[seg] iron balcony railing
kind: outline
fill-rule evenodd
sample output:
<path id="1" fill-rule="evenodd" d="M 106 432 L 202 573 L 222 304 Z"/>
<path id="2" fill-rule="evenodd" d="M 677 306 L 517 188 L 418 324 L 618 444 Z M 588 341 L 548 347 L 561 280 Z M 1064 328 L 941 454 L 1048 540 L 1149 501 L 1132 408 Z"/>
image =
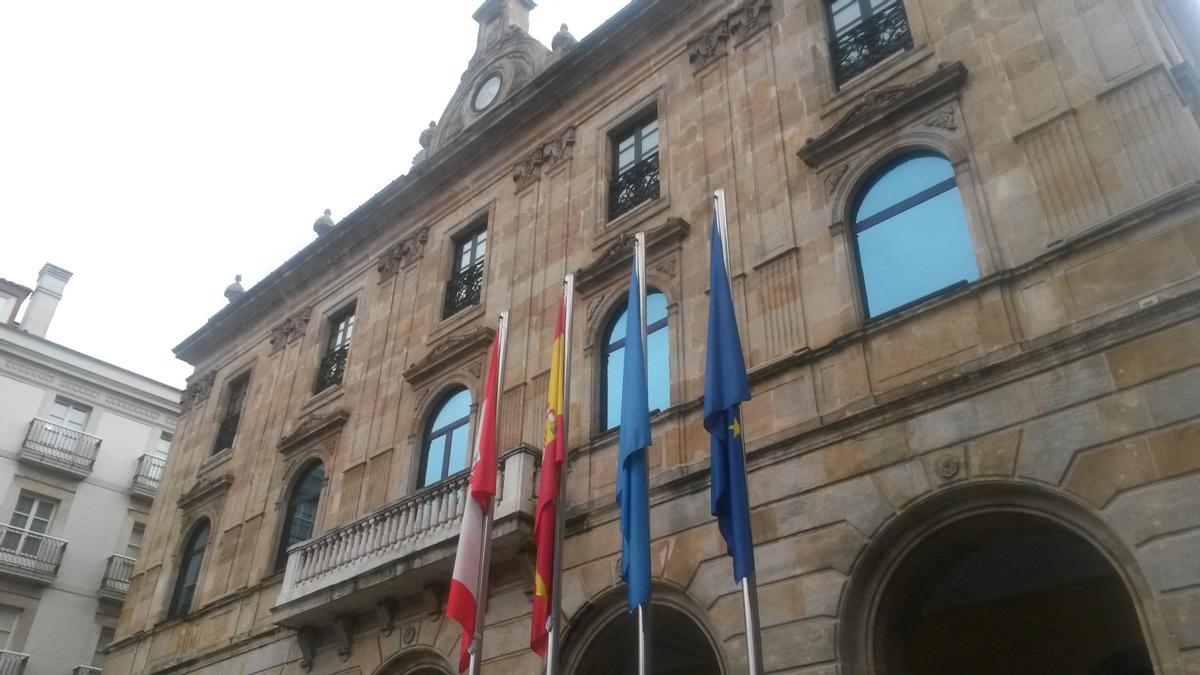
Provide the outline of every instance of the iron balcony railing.
<path id="1" fill-rule="evenodd" d="M 91 473 L 101 442 L 100 438 L 39 418 L 34 418 L 31 422 L 22 449 L 22 455 L 40 462 L 51 464 L 77 472 Z"/>
<path id="2" fill-rule="evenodd" d="M 74 668 L 71 675 L 101 675 L 102 672 L 101 668 L 93 667 L 94 666 L 79 665 Z"/>
<path id="3" fill-rule="evenodd" d="M 131 485 L 131 490 L 138 494 L 143 494 L 151 497 L 155 495 L 162 477 L 166 459 L 150 454 L 144 454 L 138 460 L 135 472 Z"/>
<path id="4" fill-rule="evenodd" d="M 448 317 L 466 308 L 479 303 L 483 278 L 483 258 L 463 269 L 457 270 L 448 282 L 444 315 Z"/>
<path id="5" fill-rule="evenodd" d="M 0 650 L 0 675 L 23 675 L 29 656 L 26 654 L 5 650 Z"/>
<path id="6" fill-rule="evenodd" d="M 610 219 L 614 219 L 642 203 L 660 197 L 659 157 L 656 153 L 632 165 L 618 174 L 610 190 L 610 202 L 609 207 Z"/>
<path id="7" fill-rule="evenodd" d="M 0 525 L 0 566 L 26 575 L 40 578 L 51 579 L 57 575 L 68 541 L 9 525 Z"/>
<path id="8" fill-rule="evenodd" d="M 893 4 L 876 12 L 857 25 L 836 36 L 832 46 L 834 68 L 838 84 L 848 81 L 894 53 L 911 48 L 913 44 L 912 35 L 902 2 L 898 0 Z"/>
<path id="9" fill-rule="evenodd" d="M 342 382 L 347 361 L 349 347 L 347 345 L 329 352 L 320 363 L 315 390 L 319 392 L 334 386 L 338 385 Z"/>
<path id="10" fill-rule="evenodd" d="M 136 559 L 114 554 L 109 557 L 107 562 L 104 576 L 101 583 L 100 591 L 109 595 L 124 596 L 128 592 Z"/>

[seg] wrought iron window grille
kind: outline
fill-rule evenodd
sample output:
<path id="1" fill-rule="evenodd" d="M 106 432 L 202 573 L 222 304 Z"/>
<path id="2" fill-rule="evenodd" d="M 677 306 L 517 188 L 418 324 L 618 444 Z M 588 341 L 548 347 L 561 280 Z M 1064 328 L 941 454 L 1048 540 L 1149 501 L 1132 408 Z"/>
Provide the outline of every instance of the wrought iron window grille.
<path id="1" fill-rule="evenodd" d="M 348 356 L 349 346 L 345 345 L 327 353 L 320 363 L 315 390 L 320 392 L 342 383 Z"/>
<path id="2" fill-rule="evenodd" d="M 909 49 L 913 46 L 912 34 L 902 2 L 898 1 L 863 18 L 861 22 L 835 35 L 832 46 L 833 63 L 837 83 L 841 85 L 897 52 Z"/>
<path id="3" fill-rule="evenodd" d="M 449 317 L 466 308 L 480 303 L 483 275 L 483 257 L 468 266 L 455 271 L 448 283 L 444 311 L 444 316 Z"/>
<path id="4" fill-rule="evenodd" d="M 660 193 L 659 157 L 657 153 L 631 165 L 617 175 L 610 190 L 610 219 L 615 219 L 643 202 L 657 199 Z"/>

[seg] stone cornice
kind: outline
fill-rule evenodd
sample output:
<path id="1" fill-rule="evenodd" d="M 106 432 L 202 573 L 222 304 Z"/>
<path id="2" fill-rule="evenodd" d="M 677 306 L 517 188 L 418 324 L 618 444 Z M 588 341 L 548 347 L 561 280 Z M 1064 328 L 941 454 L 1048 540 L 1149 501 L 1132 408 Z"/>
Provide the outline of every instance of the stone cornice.
<path id="1" fill-rule="evenodd" d="M 630 260 L 633 252 L 634 240 L 634 233 L 623 233 L 590 264 L 577 270 L 575 274 L 576 289 L 583 291 L 594 285 L 597 280 L 601 279 L 618 270 L 622 264 Z M 660 250 L 669 244 L 681 241 L 691 230 L 690 224 L 684 219 L 672 216 L 667 219 L 666 223 L 646 233 L 646 246 L 648 254 Z"/>
<path id="2" fill-rule="evenodd" d="M 446 365 L 460 360 L 466 356 L 485 349 L 494 339 L 495 329 L 488 327 L 480 327 L 471 332 L 449 336 L 435 345 L 425 357 L 404 371 L 403 376 L 410 384 L 418 385 L 443 369 Z"/>
<path id="3" fill-rule="evenodd" d="M 558 111 L 579 89 L 590 86 L 619 60 L 628 59 L 646 44 L 658 26 L 674 24 L 682 14 L 703 3 L 699 0 L 638 0 L 627 5 L 505 101 L 498 102 L 488 114 L 466 128 L 449 143 L 406 174 L 394 180 L 340 221 L 330 233 L 313 241 L 249 289 L 242 297 L 218 311 L 200 328 L 173 349 L 177 357 L 194 365 L 216 351 L 224 342 L 279 304 L 286 304 L 303 285 L 357 255 L 379 255 L 372 241 L 385 227 L 394 225 L 397 218 L 478 165 L 480 157 L 500 156 L 502 148 L 521 136 L 521 131 L 548 114 Z M 407 236 L 420 226 L 413 224 L 403 235 Z"/>
<path id="4" fill-rule="evenodd" d="M 829 129 L 815 139 L 810 138 L 797 154 L 809 167 L 820 168 L 832 158 L 878 128 L 880 122 L 887 118 L 907 111 L 918 106 L 927 106 L 950 94 L 957 93 L 966 81 L 967 71 L 961 61 L 939 65 L 934 72 L 908 83 L 874 89 L 864 94 L 862 101 L 854 106 Z"/>

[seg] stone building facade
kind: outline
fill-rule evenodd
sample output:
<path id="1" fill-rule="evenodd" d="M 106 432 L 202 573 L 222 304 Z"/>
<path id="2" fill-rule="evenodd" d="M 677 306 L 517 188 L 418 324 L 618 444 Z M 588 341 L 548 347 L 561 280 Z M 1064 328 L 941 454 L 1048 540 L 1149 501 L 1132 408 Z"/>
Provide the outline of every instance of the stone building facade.
<path id="1" fill-rule="evenodd" d="M 489 0 L 478 10 L 479 47 L 441 119 L 424 133 L 414 167 L 220 312 L 175 350 L 193 366 L 177 442 L 111 653 L 111 673 L 449 673 L 460 631 L 443 613 L 463 490 L 461 430 L 470 427 L 495 314 L 512 312 L 501 428 L 503 471 L 484 647 L 485 673 L 538 673 L 540 661 L 528 650 L 533 497 L 557 297 L 564 274 L 576 272 L 563 643 L 570 672 L 629 672 L 614 486 L 617 433 L 612 426 L 614 328 L 624 308 L 631 232 L 647 231 L 653 380 L 665 383 L 652 423 L 651 488 L 655 597 L 661 672 L 744 673 L 741 601 L 708 502 L 708 441 L 701 424 L 710 196 L 727 191 L 732 281 L 754 396 L 744 409 L 766 664 L 770 673 L 961 673 L 964 660 L 983 673 L 1200 673 L 1200 168 L 1195 10 L 1182 0 L 635 0 L 578 44 L 564 30 L 548 50 L 526 34 L 529 0 Z"/>
<path id="2" fill-rule="evenodd" d="M 101 670 L 144 538 L 145 531 L 178 414 L 179 390 L 52 342 L 44 337 L 72 273 L 47 263 L 33 289 L 0 279 L 0 673 L 7 675 L 90 675 Z"/>

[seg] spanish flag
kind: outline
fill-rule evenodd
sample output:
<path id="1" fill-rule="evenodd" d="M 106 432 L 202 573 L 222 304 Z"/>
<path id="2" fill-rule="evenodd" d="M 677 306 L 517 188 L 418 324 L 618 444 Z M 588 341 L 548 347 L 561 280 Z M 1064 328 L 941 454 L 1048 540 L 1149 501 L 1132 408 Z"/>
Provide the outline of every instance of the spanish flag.
<path id="1" fill-rule="evenodd" d="M 565 296 L 560 302 L 554 340 L 548 390 L 543 451 L 534 529 L 536 556 L 531 634 L 531 649 L 542 657 L 546 657 L 549 631 L 547 619 L 552 611 L 551 594 L 558 591 L 551 586 L 554 576 L 557 510 L 559 494 L 559 478 L 565 458 L 564 397 L 564 354 L 566 300 Z"/>

